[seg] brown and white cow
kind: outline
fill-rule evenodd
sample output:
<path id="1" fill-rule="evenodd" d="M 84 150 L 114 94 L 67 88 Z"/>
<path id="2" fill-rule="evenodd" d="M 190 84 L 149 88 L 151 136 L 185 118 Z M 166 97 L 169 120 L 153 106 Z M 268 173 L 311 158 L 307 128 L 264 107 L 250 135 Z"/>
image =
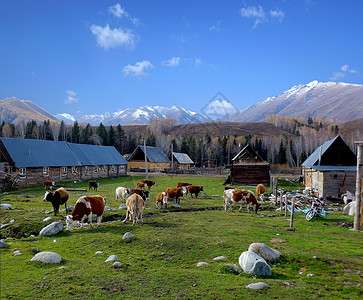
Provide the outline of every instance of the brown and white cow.
<path id="1" fill-rule="evenodd" d="M 43 184 L 44 188 L 45 189 L 49 189 L 55 185 L 55 182 L 51 180 L 44 180 Z"/>
<path id="2" fill-rule="evenodd" d="M 81 223 L 81 228 L 83 228 L 83 223 L 87 216 L 88 217 L 89 225 L 91 229 L 93 227 L 92 223 L 92 219 L 93 215 L 97 215 L 97 226 L 100 226 L 101 220 L 103 215 L 106 202 L 106 198 L 101 195 L 94 195 L 90 196 L 83 196 L 78 199 L 73 210 L 71 214 L 66 216 L 66 231 L 70 231 L 74 228 L 78 221 Z"/>
<path id="3" fill-rule="evenodd" d="M 93 189 L 92 188 L 97 191 L 98 186 L 99 188 L 99 183 L 96 181 L 89 181 L 89 190 Z"/>
<path id="4" fill-rule="evenodd" d="M 58 188 L 55 192 L 47 191 L 44 196 L 43 201 L 47 201 L 51 202 L 54 210 L 54 214 L 55 216 L 58 214 L 60 205 L 65 205 L 66 212 L 67 214 L 67 202 L 69 197 L 68 193 L 65 188 L 61 187 L 62 188 Z"/>
<path id="5" fill-rule="evenodd" d="M 123 221 L 126 225 L 127 218 L 133 222 L 132 225 L 136 224 L 134 223 L 139 223 L 139 219 L 141 221 L 141 225 L 143 224 L 143 220 L 142 218 L 143 212 L 145 205 L 145 203 L 143 199 L 140 195 L 133 193 L 135 194 L 133 194 L 127 198 L 126 203 L 127 208 L 126 209 L 126 216 Z"/>
<path id="6" fill-rule="evenodd" d="M 182 182 L 177 182 L 177 187 L 180 188 L 184 186 L 188 186 L 193 184 L 190 183 Z"/>
<path id="7" fill-rule="evenodd" d="M 203 191 L 203 186 L 190 185 L 185 188 L 187 188 L 187 192 L 190 193 L 190 194 L 193 199 L 193 195 L 194 193 L 197 198 L 199 193 L 199 192 Z"/>
<path id="8" fill-rule="evenodd" d="M 265 186 L 262 184 L 258 184 L 256 188 L 256 190 L 258 198 L 259 199 L 262 201 L 263 201 L 263 195 L 266 191 Z"/>
<path id="9" fill-rule="evenodd" d="M 164 191 L 166 195 L 168 200 L 171 199 L 175 199 L 177 204 L 181 203 L 180 202 L 179 198 L 182 197 L 183 197 L 183 192 L 181 188 L 165 188 Z"/>
<path id="10" fill-rule="evenodd" d="M 167 196 L 165 192 L 161 192 L 160 194 L 159 192 L 156 198 L 156 207 L 157 209 L 160 205 L 160 208 L 163 208 L 163 205 L 166 209 L 168 204 Z"/>
<path id="11" fill-rule="evenodd" d="M 249 213 L 249 206 L 251 205 L 255 206 L 255 213 L 257 213 L 258 208 L 261 206 L 257 201 L 253 193 L 254 192 L 238 189 L 230 189 L 224 191 L 224 207 L 225 211 L 227 211 L 227 207 L 228 205 L 231 211 L 232 209 L 232 204 L 235 203 L 241 203 L 241 205 L 239 209 L 239 211 L 241 211 L 243 204 L 246 203 L 247 205 L 247 210 Z"/>
<path id="12" fill-rule="evenodd" d="M 140 195 L 145 201 L 149 199 L 149 191 L 145 191 L 142 189 L 132 188 L 128 188 L 130 189 L 127 189 L 128 194 L 131 195 L 135 193 L 136 194 Z"/>
<path id="13" fill-rule="evenodd" d="M 143 179 L 144 180 L 140 180 L 140 182 L 144 183 L 144 187 L 148 187 L 149 191 L 150 190 L 152 186 L 156 185 L 156 182 L 151 180 Z"/>

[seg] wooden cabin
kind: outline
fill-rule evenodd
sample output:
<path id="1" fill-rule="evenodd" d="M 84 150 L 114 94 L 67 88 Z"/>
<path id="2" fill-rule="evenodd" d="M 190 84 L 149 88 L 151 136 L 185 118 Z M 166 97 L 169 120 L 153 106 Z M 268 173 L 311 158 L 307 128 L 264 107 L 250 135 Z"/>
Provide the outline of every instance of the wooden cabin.
<path id="1" fill-rule="evenodd" d="M 187 170 L 191 169 L 191 168 L 194 163 L 188 155 L 184 153 L 179 153 L 173 152 L 172 155 L 172 168 L 175 169 L 183 170 Z"/>
<path id="2" fill-rule="evenodd" d="M 269 185 L 270 181 L 270 164 L 262 159 L 254 149 L 248 144 L 232 159 L 232 164 L 225 167 L 230 169 L 230 183 L 233 185 L 237 184 L 252 185 L 256 185 L 261 183 L 265 185 Z"/>
<path id="3" fill-rule="evenodd" d="M 0 160 L 0 172 L 19 177 L 18 184 L 30 184 L 39 183 L 48 180 L 58 181 L 62 180 L 80 180 L 101 177 L 115 177 L 125 175 L 127 170 L 127 162 L 122 156 L 114 147 L 68 143 L 64 141 L 56 141 L 29 139 L 0 138 L 1 157 Z"/>
<path id="4" fill-rule="evenodd" d="M 161 148 L 157 147 L 146 146 L 146 147 L 139 145 L 130 156 L 128 159 L 128 170 L 133 171 L 145 171 L 145 154 L 147 158 L 147 165 L 148 171 L 160 172 L 171 167 L 171 162 Z"/>
<path id="5" fill-rule="evenodd" d="M 354 193 L 356 181 L 356 173 L 357 157 L 343 139 L 339 135 L 334 138 L 325 142 L 325 143 L 316 149 L 302 164 L 304 183 L 307 188 L 312 188 L 317 192 L 319 197 L 323 197 L 340 198 L 342 194 L 348 191 Z"/>

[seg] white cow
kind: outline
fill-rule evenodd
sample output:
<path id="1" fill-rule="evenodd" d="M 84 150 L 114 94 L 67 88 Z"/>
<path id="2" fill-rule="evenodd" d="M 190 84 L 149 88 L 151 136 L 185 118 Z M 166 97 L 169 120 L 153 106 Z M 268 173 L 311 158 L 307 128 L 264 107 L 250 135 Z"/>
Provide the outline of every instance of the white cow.
<path id="1" fill-rule="evenodd" d="M 128 189 L 124 187 L 117 187 L 116 190 L 116 202 L 119 199 L 124 199 L 122 200 L 126 201 L 127 197 L 129 193 L 128 194 Z"/>

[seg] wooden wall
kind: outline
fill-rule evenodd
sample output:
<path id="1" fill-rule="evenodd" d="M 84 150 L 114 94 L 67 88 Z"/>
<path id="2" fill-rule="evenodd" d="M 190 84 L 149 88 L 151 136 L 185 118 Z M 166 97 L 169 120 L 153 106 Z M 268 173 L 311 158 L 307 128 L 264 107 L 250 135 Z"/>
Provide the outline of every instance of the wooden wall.
<path id="1" fill-rule="evenodd" d="M 171 163 L 163 162 L 148 162 L 147 164 L 148 170 L 153 171 L 164 171 L 164 169 L 167 169 L 171 167 Z M 133 160 L 132 161 L 128 161 L 128 170 L 130 170 L 132 168 L 138 168 L 145 169 L 145 161 Z"/>
<path id="2" fill-rule="evenodd" d="M 270 185 L 270 178 L 269 171 L 270 169 L 269 164 L 256 164 L 258 165 L 250 164 L 245 165 L 235 165 L 231 166 L 231 181 L 232 185 L 235 184 L 239 184 L 256 185 L 261 183 L 265 185 Z"/>

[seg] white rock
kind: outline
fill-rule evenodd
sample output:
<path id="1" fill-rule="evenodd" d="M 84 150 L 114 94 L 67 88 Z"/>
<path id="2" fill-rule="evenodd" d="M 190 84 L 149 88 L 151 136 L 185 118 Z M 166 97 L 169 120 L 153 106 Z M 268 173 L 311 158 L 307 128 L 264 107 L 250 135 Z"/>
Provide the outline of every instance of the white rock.
<path id="1" fill-rule="evenodd" d="M 213 258 L 213 261 L 223 260 L 228 259 L 226 256 L 220 256 Z"/>
<path id="2" fill-rule="evenodd" d="M 62 260 L 61 256 L 58 254 L 54 252 L 39 252 L 41 253 L 37 253 L 31 260 L 32 261 L 39 261 L 45 263 L 60 263 Z"/>
<path id="3" fill-rule="evenodd" d="M 123 265 L 119 262 L 117 261 L 113 263 L 112 266 L 114 268 L 119 268 Z"/>
<path id="4" fill-rule="evenodd" d="M 134 237 L 134 235 L 132 233 L 128 232 L 127 232 L 123 235 L 123 239 L 126 239 Z"/>
<path id="5" fill-rule="evenodd" d="M 111 209 L 111 207 L 109 206 L 105 206 L 104 209 L 104 211 L 110 211 Z"/>
<path id="6" fill-rule="evenodd" d="M 0 248 L 8 248 L 9 247 L 5 242 L 1 241 L 0 242 Z"/>
<path id="7" fill-rule="evenodd" d="M 126 209 L 127 208 L 126 204 L 121 204 L 119 207 L 119 209 Z"/>
<path id="8" fill-rule="evenodd" d="M 355 208 L 356 202 L 354 201 L 349 203 L 343 208 L 343 214 L 348 214 L 346 215 L 354 216 L 355 212 Z"/>
<path id="9" fill-rule="evenodd" d="M 45 217 L 47 218 L 43 219 L 43 222 L 48 222 L 53 221 L 52 217 Z"/>
<path id="10" fill-rule="evenodd" d="M 23 254 L 19 251 L 21 250 L 17 250 L 12 253 L 16 256 L 19 255 L 21 255 Z"/>
<path id="11" fill-rule="evenodd" d="M 278 259 L 281 255 L 281 253 L 277 250 L 271 248 L 263 243 L 252 243 L 249 247 L 248 251 L 250 251 L 254 252 L 269 262 L 273 262 Z"/>
<path id="12" fill-rule="evenodd" d="M 12 207 L 12 205 L 10 204 L 0 204 L 0 209 L 11 209 Z"/>
<path id="13" fill-rule="evenodd" d="M 245 273 L 250 273 L 255 275 L 264 276 L 271 276 L 271 268 L 263 258 L 254 252 L 250 251 L 245 251 L 240 255 L 239 259 L 239 263 Z"/>
<path id="14" fill-rule="evenodd" d="M 105 262 L 114 261 L 118 261 L 118 257 L 116 255 L 112 255 L 108 257 Z"/>
<path id="15" fill-rule="evenodd" d="M 270 286 L 265 283 L 261 282 L 256 282 L 258 283 L 253 283 L 246 286 L 246 288 L 247 288 L 255 290 L 259 290 L 264 288 L 268 288 Z"/>
<path id="16" fill-rule="evenodd" d="M 309 277 L 314 277 L 316 275 L 314 274 L 310 273 L 305 276 Z"/>
<path id="17" fill-rule="evenodd" d="M 13 219 L 11 220 L 10 220 L 9 224 L 10 222 L 10 224 L 15 222 L 15 220 Z"/>
<path id="18" fill-rule="evenodd" d="M 102 251 L 98 251 L 94 254 L 99 255 L 104 253 Z"/>
<path id="19" fill-rule="evenodd" d="M 63 224 L 60 222 L 54 222 L 45 227 L 40 231 L 39 236 L 48 236 L 55 235 L 62 231 L 63 231 Z"/>
<path id="20" fill-rule="evenodd" d="M 198 262 L 197 265 L 197 267 L 200 267 L 205 265 L 209 265 L 209 263 L 207 262 Z"/>
<path id="21" fill-rule="evenodd" d="M 69 269 L 69 268 L 65 266 L 62 266 L 57 269 L 63 270 L 61 269 Z"/>

